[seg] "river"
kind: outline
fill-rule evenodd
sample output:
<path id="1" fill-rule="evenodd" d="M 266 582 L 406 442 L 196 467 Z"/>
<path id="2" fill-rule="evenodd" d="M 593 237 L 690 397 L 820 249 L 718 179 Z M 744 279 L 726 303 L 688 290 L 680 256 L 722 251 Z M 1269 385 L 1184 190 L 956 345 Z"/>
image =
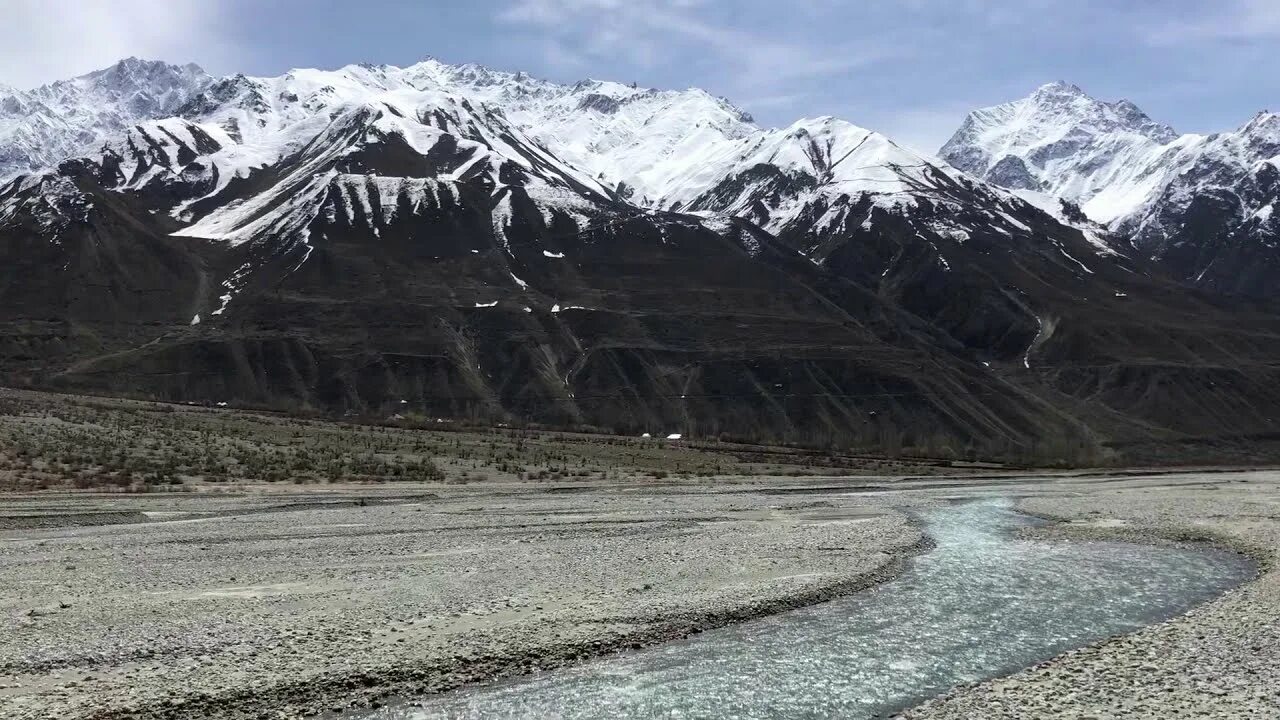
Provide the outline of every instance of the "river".
<path id="1" fill-rule="evenodd" d="M 957 505 L 923 512 L 919 517 L 938 547 L 914 559 L 901 576 L 876 588 L 837 600 L 697 635 L 690 639 L 598 660 L 578 666 L 385 707 L 364 716 L 373 720 L 598 718 L 775 719 L 880 717 L 941 693 L 958 684 L 1004 675 L 1060 653 L 1176 616 L 1253 576 L 1253 563 L 1233 553 L 1108 542 L 1062 542 L 1019 539 L 1015 530 L 1036 521 L 1013 511 L 1007 500 Z"/>

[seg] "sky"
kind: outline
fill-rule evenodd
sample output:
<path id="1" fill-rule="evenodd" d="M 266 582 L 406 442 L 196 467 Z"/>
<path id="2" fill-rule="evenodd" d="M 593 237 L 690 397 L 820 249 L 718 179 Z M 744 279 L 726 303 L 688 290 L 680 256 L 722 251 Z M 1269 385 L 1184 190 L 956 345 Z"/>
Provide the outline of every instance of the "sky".
<path id="1" fill-rule="evenodd" d="M 99 69 L 127 56 L 199 64 L 213 74 L 277 75 L 296 67 L 333 68 L 356 62 L 408 65 L 429 55 L 453 63 L 473 62 L 569 83 L 584 78 L 608 79 L 661 88 L 699 87 L 726 97 L 767 126 L 784 126 L 801 117 L 832 115 L 883 132 L 919 150 L 935 152 L 972 109 L 1020 98 L 1047 81 L 1066 80 L 1107 101 L 1128 97 L 1153 117 L 1187 133 L 1233 129 L 1262 109 L 1280 110 L 1280 0 L 731 0 L 131 0 L 0 0 L 0 82 L 21 89 Z"/>

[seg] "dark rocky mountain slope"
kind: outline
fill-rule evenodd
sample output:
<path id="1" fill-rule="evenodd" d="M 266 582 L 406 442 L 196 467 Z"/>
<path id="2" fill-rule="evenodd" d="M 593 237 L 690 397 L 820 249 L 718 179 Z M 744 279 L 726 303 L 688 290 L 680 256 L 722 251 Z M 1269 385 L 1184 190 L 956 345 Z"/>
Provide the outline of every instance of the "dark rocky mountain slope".
<path id="1" fill-rule="evenodd" d="M 1280 324 L 1271 305 L 1187 289 L 1155 263 L 1069 206 L 1033 202 L 900 148 L 886 137 L 825 117 L 767 131 L 708 96 L 653 93 L 602 83 L 562 88 L 502 74 L 444 73 L 439 65 L 298 72 L 275 79 L 231 78 L 215 81 L 174 116 L 142 122 L 91 153 L 0 187 L 0 372 L 4 382 L 163 399 L 423 419 L 461 419 L 709 437 L 722 435 L 886 451 L 1060 462 L 1242 458 L 1264 453 L 1280 398 L 1272 359 L 1280 356 Z M 609 115 L 589 127 L 603 154 L 586 170 L 573 121 L 537 130 L 536 111 L 576 102 L 574 92 L 597 97 L 577 112 Z M 685 139 L 644 135 L 688 122 L 688 134 L 716 130 L 692 155 Z M 523 100 L 506 112 L 494 82 Z M 650 118 L 642 125 L 614 120 L 628 111 Z"/>

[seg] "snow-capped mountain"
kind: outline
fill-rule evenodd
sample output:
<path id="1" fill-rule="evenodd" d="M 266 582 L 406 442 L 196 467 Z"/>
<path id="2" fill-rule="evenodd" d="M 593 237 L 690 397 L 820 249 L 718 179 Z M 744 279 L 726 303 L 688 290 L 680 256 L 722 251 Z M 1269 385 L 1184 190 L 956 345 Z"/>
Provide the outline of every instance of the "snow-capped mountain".
<path id="1" fill-rule="evenodd" d="M 759 132 L 750 115 L 726 101 L 698 89 L 677 91 L 642 88 L 606 81 L 589 80 L 565 86 L 518 73 L 506 73 L 475 65 L 453 66 L 430 59 L 402 71 L 411 83 L 461 94 L 503 109 L 504 114 L 527 133 L 569 163 L 597 177 L 634 202 L 648 206 L 670 205 L 675 184 L 696 165 L 689 158 L 705 152 L 707 147 L 745 138 Z"/>
<path id="2" fill-rule="evenodd" d="M 1146 157 L 1179 138 L 1172 128 L 1152 120 L 1128 100 L 1108 103 L 1093 99 L 1076 86 L 1061 82 L 1044 85 L 1024 99 L 972 112 L 940 151 L 940 156 L 955 167 L 1006 188 L 1036 191 L 1067 199 L 1080 205 L 1091 218 L 1106 223 L 1133 210 L 1116 185 L 1131 181 L 1125 170 L 1147 162 Z"/>
<path id="3" fill-rule="evenodd" d="M 140 121 L 171 115 L 213 79 L 196 65 L 178 66 L 129 58 L 109 68 L 25 91 L 0 86 L 0 182 L 22 173 L 49 167 L 64 159 L 85 151 Z"/>
<path id="4" fill-rule="evenodd" d="M 1252 280 L 1243 284 L 1229 279 L 1248 268 L 1238 264 L 1245 256 L 1270 268 L 1276 259 L 1261 257 L 1276 238 L 1266 220 L 1275 201 L 1280 164 L 1280 119 L 1274 113 L 1261 112 L 1236 131 L 1206 135 L 1181 135 L 1148 117 L 1129 101 L 1103 102 L 1090 97 L 1076 86 L 1057 83 L 1041 87 L 1028 98 L 972 112 L 939 153 L 951 164 L 985 180 L 1024 193 L 1030 190 L 1074 203 L 1090 218 L 1131 241 L 1140 251 L 1163 262 L 1183 279 L 1222 290 L 1272 294 L 1274 283 Z M 1257 270 L 1246 274 L 1257 279 Z"/>
<path id="5" fill-rule="evenodd" d="M 826 117 L 765 129 L 729 102 L 698 90 L 653 90 L 599 80 L 562 85 L 514 73 L 428 60 L 405 68 L 359 65 L 258 78 L 239 75 L 174 86 L 160 64 L 145 64 L 162 77 L 134 94 L 166 101 L 138 107 L 143 117 L 0 187 L 0 369 L 5 378 L 181 399 L 210 399 L 367 412 L 392 407 L 428 414 L 651 430 L 664 426 L 778 438 L 828 437 L 852 444 L 927 443 L 1016 455 L 1047 437 L 1072 439 L 1060 454 L 1101 452 L 1092 433 L 1200 432 L 1200 415 L 1169 412 L 1113 383 L 1163 383 L 1173 362 L 1202 379 L 1271 344 L 1204 338 L 1206 317 L 1215 333 L 1230 325 L 1220 309 L 1195 300 L 1106 228 L 1039 189 L 1004 189 L 844 120 Z M 1273 387 L 1250 375 L 1203 426 L 1253 431 Z M 1099 119 L 1153 143 L 1162 131 L 1116 105 Z M 1141 340 L 1149 334 L 1178 340 L 1164 346 Z M 1200 403 L 1205 381 L 1184 402 Z M 1269 328 L 1266 314 L 1243 325 Z"/>
<path id="6" fill-rule="evenodd" d="M 583 198 L 554 189 L 570 181 L 598 196 L 649 209 L 744 217 L 775 233 L 801 220 L 823 230 L 849 223 L 849 208 L 865 198 L 880 209 L 910 211 L 923 196 L 933 203 L 943 201 L 951 188 L 973 185 L 967 178 L 941 163 L 902 148 L 887 137 L 834 118 L 802 120 L 785 129 L 760 129 L 745 112 L 700 90 L 662 91 L 593 80 L 567 86 L 475 66 L 452 66 L 430 59 L 409 67 L 354 65 L 334 71 L 296 70 L 275 78 L 228 77 L 210 83 L 175 110 L 180 117 L 142 122 L 99 150 L 99 162 L 118 177 L 98 177 L 110 187 L 137 189 L 151 183 L 183 182 L 184 203 L 166 210 L 182 221 L 196 218 L 191 206 L 214 205 L 227 186 L 319 142 L 338 142 L 332 153 L 351 153 L 344 134 L 333 129 L 336 118 L 352 114 L 377 118 L 373 130 L 402 138 L 420 155 L 429 156 L 443 135 L 479 144 L 461 168 L 435 173 L 453 181 L 488 168 L 490 182 L 500 185 L 498 165 L 506 159 L 538 174 L 545 165 L 561 176 L 547 185 L 521 183 L 546 205 L 580 206 Z M 224 211 L 178 232 L 182 235 L 228 237 Z M 1022 200 L 983 188 L 983 201 L 993 205 L 1026 205 Z M 1097 253 L 1115 254 L 1095 229 L 1080 223 Z M 989 213 L 997 224 L 1016 209 L 1010 206 Z M 254 202 L 271 204 L 276 196 L 266 192 Z M 952 211 L 973 200 L 952 198 Z M 964 234 L 974 229 L 957 226 L 948 230 Z M 302 170 L 308 181 L 317 167 Z M 869 226 L 870 216 L 856 220 Z"/>
<path id="7" fill-rule="evenodd" d="M 1038 247 L 1046 266 L 1068 276 L 1126 262 L 1098 229 L 1051 212 L 1044 218 L 1039 205 L 974 181 L 944 164 L 902 148 L 887 137 L 834 118 L 802 120 L 785 129 L 759 129 L 743 111 L 700 90 L 657 91 L 598 81 L 564 85 L 472 66 L 453 67 L 429 59 L 411 67 L 350 66 L 334 71 L 297 70 L 275 78 L 232 77 L 217 81 L 178 110 L 183 117 L 142 123 L 88 161 L 97 180 L 115 189 L 150 190 L 167 205 L 151 208 L 187 225 L 173 235 L 233 242 L 276 242 L 306 249 L 297 264 L 310 257 L 310 226 L 320 214 L 370 217 L 364 174 L 376 174 L 381 207 L 395 206 L 405 197 L 416 213 L 426 183 L 482 183 L 494 196 L 495 230 L 503 244 L 515 194 L 538 210 L 548 230 L 561 218 L 580 232 L 605 219 L 636 210 L 691 213 L 708 228 L 723 230 L 729 217 L 748 220 L 821 265 L 843 248 L 841 271 L 871 284 L 892 283 L 894 259 L 926 253 L 941 268 L 971 237 L 990 236 L 1008 252 Z M 993 357 L 1020 357 L 1035 334 L 1035 312 L 1000 301 L 1022 331 L 1009 337 Z M 868 243 L 861 237 L 887 227 L 911 226 L 914 232 L 887 242 Z M 254 269 L 238 269 L 220 283 L 233 297 Z M 269 167 L 272 185 L 253 180 Z M 902 246 L 922 243 L 928 247 L 906 253 Z M 222 315 L 229 301 L 225 297 L 213 314 Z M 876 253 L 846 251 L 875 245 Z M 1053 226 L 1053 233 L 1035 233 L 1032 228 Z"/>

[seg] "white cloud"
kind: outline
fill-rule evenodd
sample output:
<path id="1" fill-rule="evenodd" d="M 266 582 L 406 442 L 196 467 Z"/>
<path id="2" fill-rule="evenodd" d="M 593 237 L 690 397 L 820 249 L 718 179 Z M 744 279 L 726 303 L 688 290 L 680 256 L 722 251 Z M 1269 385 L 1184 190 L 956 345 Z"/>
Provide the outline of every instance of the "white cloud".
<path id="1" fill-rule="evenodd" d="M 692 51 L 695 57 L 715 57 L 724 65 L 735 88 L 741 91 L 764 91 L 784 85 L 789 81 L 825 77 L 881 61 L 894 52 L 885 45 L 863 42 L 855 49 L 816 46 L 810 43 L 789 42 L 766 33 L 749 31 L 709 21 L 698 11 L 708 5 L 702 0 L 514 0 L 497 16 L 500 21 L 519 26 L 530 26 L 547 37 L 543 59 L 554 66 L 572 70 L 586 61 L 622 58 L 642 69 L 678 63 L 680 50 Z"/>
<path id="2" fill-rule="evenodd" d="M 180 63 L 191 62 L 218 63 L 231 55 L 217 38 L 221 14 L 217 2 L 196 0 L 72 0 L 68 2 L 51 2 L 47 0 L 1 0 L 0 6 L 0 83 L 25 88 L 81 74 L 110 65 L 125 57 L 134 56 Z"/>
<path id="3" fill-rule="evenodd" d="M 1280 38 L 1280 3 L 1275 0 L 1225 0 L 1224 2 L 1207 5 L 1208 11 L 1198 16 L 1186 17 L 1156 25 L 1147 35 L 1148 41 L 1156 45 L 1175 45 L 1191 41 L 1229 41 L 1256 40 Z"/>

